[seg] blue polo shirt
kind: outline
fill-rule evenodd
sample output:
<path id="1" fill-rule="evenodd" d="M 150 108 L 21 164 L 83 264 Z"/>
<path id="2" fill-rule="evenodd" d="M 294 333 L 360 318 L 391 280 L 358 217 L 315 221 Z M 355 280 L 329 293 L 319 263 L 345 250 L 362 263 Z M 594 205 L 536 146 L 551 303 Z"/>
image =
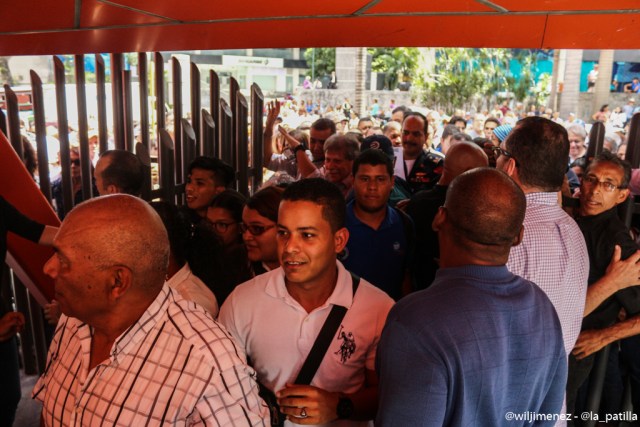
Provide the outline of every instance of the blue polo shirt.
<path id="1" fill-rule="evenodd" d="M 396 301 L 401 297 L 401 289 L 405 271 L 408 253 L 408 246 L 402 218 L 396 210 L 388 206 L 385 219 L 377 230 L 361 222 L 354 213 L 354 200 L 347 204 L 346 226 L 350 233 L 348 243 L 343 254 L 340 259 L 347 269 L 368 281 L 384 291 Z"/>

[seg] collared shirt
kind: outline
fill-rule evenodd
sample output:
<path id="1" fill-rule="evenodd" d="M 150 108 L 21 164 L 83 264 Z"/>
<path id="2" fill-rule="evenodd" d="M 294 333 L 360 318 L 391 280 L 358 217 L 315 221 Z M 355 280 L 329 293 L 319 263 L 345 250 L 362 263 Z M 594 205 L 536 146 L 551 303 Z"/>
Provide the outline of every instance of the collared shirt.
<path id="1" fill-rule="evenodd" d="M 46 370 L 33 389 L 33 398 L 43 402 L 43 418 L 45 426 L 129 426 L 160 425 L 251 426 L 268 424 L 266 409 L 258 395 L 258 387 L 254 380 L 255 372 L 246 364 L 244 355 L 225 331 L 201 309 L 179 297 L 165 284 L 156 298 L 136 323 L 115 340 L 108 358 L 89 371 L 93 328 L 77 319 L 62 316 L 50 347 Z"/>
<path id="2" fill-rule="evenodd" d="M 277 391 L 295 380 L 333 305 L 339 305 L 349 308 L 310 385 L 332 392 L 355 393 L 365 385 L 365 370 L 374 370 L 376 349 L 388 313 L 394 301 L 382 291 L 362 279 L 354 297 L 352 289 L 352 280 L 348 271 L 337 261 L 338 276 L 335 288 L 324 304 L 308 313 L 286 290 L 284 271 L 281 267 L 258 276 L 236 288 L 221 307 L 219 320 L 229 331 L 250 358 L 261 382 L 272 391 Z M 331 426 L 358 426 L 364 423 L 340 419 Z"/>
<path id="3" fill-rule="evenodd" d="M 342 192 L 346 199 L 347 195 L 348 197 L 349 192 L 353 186 L 353 177 L 351 174 L 342 181 L 338 183 L 334 183 Z M 325 166 L 320 167 L 322 168 L 317 169 L 312 173 L 305 178 L 322 178 L 326 179 L 327 172 Z"/>
<path id="4" fill-rule="evenodd" d="M 578 225 L 557 204 L 557 193 L 553 192 L 526 193 L 527 206 L 524 222 L 524 237 L 520 245 L 512 247 L 507 265 L 510 271 L 538 285 L 547 295 L 556 309 L 562 328 L 566 355 L 570 354 L 580 332 L 585 304 L 589 269 L 588 254 L 585 242 Z"/>
<path id="5" fill-rule="evenodd" d="M 219 309 L 218 304 L 215 296 L 211 290 L 196 276 L 192 272 L 187 262 L 186 264 L 165 283 L 177 291 L 185 299 L 200 305 L 216 319 Z"/>

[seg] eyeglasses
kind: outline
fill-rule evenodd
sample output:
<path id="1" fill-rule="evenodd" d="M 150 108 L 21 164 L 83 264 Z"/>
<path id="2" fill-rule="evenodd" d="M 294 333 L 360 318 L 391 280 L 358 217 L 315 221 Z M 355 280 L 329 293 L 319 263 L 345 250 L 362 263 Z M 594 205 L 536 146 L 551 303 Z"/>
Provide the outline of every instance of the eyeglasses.
<path id="1" fill-rule="evenodd" d="M 216 232 L 220 233 L 224 233 L 228 230 L 230 226 L 231 226 L 238 223 L 234 222 L 212 222 L 208 221 L 208 223 Z"/>
<path id="2" fill-rule="evenodd" d="M 517 159 L 509 152 L 505 150 L 500 147 L 495 147 L 495 146 L 491 148 L 496 159 L 496 160 L 502 155 L 512 158 L 516 161 L 516 166 L 519 166 Z"/>
<path id="3" fill-rule="evenodd" d="M 75 159 L 71 160 L 71 165 L 76 166 L 80 166 L 80 159 Z"/>
<path id="4" fill-rule="evenodd" d="M 263 234 L 268 230 L 275 227 L 275 224 L 269 225 L 256 225 L 250 224 L 248 225 L 244 223 L 239 223 L 240 229 L 243 234 L 248 231 L 254 236 L 258 236 Z"/>
<path id="5" fill-rule="evenodd" d="M 612 182 L 604 181 L 599 181 L 597 177 L 593 175 L 586 175 L 588 176 L 583 176 L 582 181 L 584 185 L 589 187 L 594 186 L 601 185 L 603 189 L 607 192 L 612 192 L 617 189 L 623 189 L 627 187 L 622 186 L 618 186 Z"/>

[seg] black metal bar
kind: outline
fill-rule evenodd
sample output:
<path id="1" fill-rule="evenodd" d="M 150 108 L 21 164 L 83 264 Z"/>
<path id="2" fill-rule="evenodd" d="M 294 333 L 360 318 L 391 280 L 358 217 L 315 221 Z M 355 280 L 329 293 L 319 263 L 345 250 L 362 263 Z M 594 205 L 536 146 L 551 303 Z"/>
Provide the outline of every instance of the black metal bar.
<path id="1" fill-rule="evenodd" d="M 229 91 L 230 91 L 229 98 L 229 106 L 232 111 L 232 126 L 231 130 L 232 150 L 232 160 L 230 164 L 233 165 L 237 164 L 238 146 L 238 139 L 236 131 L 238 126 L 237 96 L 240 92 L 239 85 L 236 79 L 230 76 Z"/>
<path id="2" fill-rule="evenodd" d="M 99 135 L 99 153 L 102 153 L 108 149 L 108 130 L 107 119 L 106 96 L 106 88 L 105 67 L 104 60 L 100 54 L 95 54 L 96 64 L 96 72 L 97 94 L 98 131 Z"/>
<path id="3" fill-rule="evenodd" d="M 0 131 L 6 136 L 8 133 L 7 126 L 6 117 L 2 109 L 0 109 Z"/>
<path id="4" fill-rule="evenodd" d="M 195 145 L 196 151 L 200 156 L 202 153 L 202 144 L 200 140 L 200 118 L 201 100 L 200 73 L 196 63 L 191 62 L 190 70 L 191 84 L 191 111 L 192 123 L 191 123 L 195 137 Z"/>
<path id="5" fill-rule="evenodd" d="M 236 162 L 234 166 L 237 172 L 238 186 L 238 191 L 248 197 L 249 195 L 249 172 L 248 151 L 249 147 L 248 140 L 248 105 L 244 96 L 238 91 L 236 99 L 237 104 L 235 110 L 237 115 L 236 124 Z"/>
<path id="6" fill-rule="evenodd" d="M 592 413 L 598 413 L 606 374 L 607 361 L 612 344 L 605 347 L 596 354 L 589 380 L 589 387 L 585 411 Z M 593 419 L 589 419 L 582 424 L 587 427 L 593 427 L 597 424 L 597 420 Z"/>
<path id="7" fill-rule="evenodd" d="M 83 197 L 85 200 L 93 197 L 92 190 L 92 160 L 90 154 L 88 136 L 88 129 L 87 106 L 85 80 L 84 55 L 75 55 L 76 96 L 77 101 L 78 123 L 78 134 L 80 149 L 80 165 Z"/>
<path id="8" fill-rule="evenodd" d="M 38 161 L 39 185 L 42 192 L 49 202 L 51 201 L 51 188 L 49 172 L 49 165 L 45 115 L 44 106 L 44 97 L 41 79 L 35 71 L 30 70 L 33 109 L 36 140 Z"/>
<path id="9" fill-rule="evenodd" d="M 139 92 L 140 96 L 140 121 L 139 123 L 141 135 L 141 143 L 146 147 L 148 152 L 150 146 L 149 137 L 149 113 L 148 102 L 149 98 L 148 77 L 148 67 L 147 54 L 141 51 L 138 55 Z"/>
<path id="10" fill-rule="evenodd" d="M 220 99 L 220 119 L 218 124 L 220 148 L 219 157 L 221 159 L 230 165 L 235 165 L 233 158 L 232 148 L 233 144 L 232 135 L 232 128 L 233 124 L 232 119 L 232 112 L 227 103 L 222 99 Z"/>
<path id="11" fill-rule="evenodd" d="M 176 185 L 175 177 L 173 172 L 175 163 L 174 158 L 174 144 L 170 135 L 165 129 L 160 129 L 160 137 L 159 146 L 160 160 L 159 171 L 162 196 L 162 200 L 172 203 L 175 203 Z"/>
<path id="12" fill-rule="evenodd" d="M 123 120 L 124 142 L 125 140 L 124 149 L 133 153 L 135 149 L 135 144 L 133 128 L 133 108 L 131 84 L 131 70 L 122 70 L 122 91 L 123 113 L 124 122 Z"/>
<path id="13" fill-rule="evenodd" d="M 176 182 L 180 183 L 184 182 L 185 176 L 183 175 L 183 171 L 181 131 L 182 105 L 182 75 L 181 66 L 177 58 L 173 57 L 172 62 L 173 95 L 174 141 L 175 169 L 176 177 Z"/>
<path id="14" fill-rule="evenodd" d="M 263 175 L 263 166 L 264 162 L 263 155 L 263 146 L 264 142 L 263 137 L 263 122 L 264 96 L 259 86 L 254 83 L 251 87 L 251 140 L 252 154 L 251 158 L 252 168 L 252 177 L 250 184 L 252 193 L 256 191 L 262 183 Z"/>
<path id="15" fill-rule="evenodd" d="M 218 148 L 216 144 L 216 125 L 210 113 L 203 109 L 201 111 L 201 123 L 202 123 L 200 140 L 202 145 L 202 154 L 206 156 L 213 157 L 218 157 Z"/>
<path id="16" fill-rule="evenodd" d="M 188 120 L 183 118 L 181 126 L 182 132 L 183 154 L 183 170 L 187 171 L 189 165 L 197 155 L 196 146 L 196 142 L 195 133 Z"/>
<path id="17" fill-rule="evenodd" d="M 42 308 L 33 296 L 29 292 L 28 304 L 29 302 L 30 318 L 30 322 L 33 333 L 35 353 L 35 360 L 38 371 L 39 374 L 45 371 L 48 348 L 45 337 L 45 322 Z"/>
<path id="18" fill-rule="evenodd" d="M 210 112 L 214 123 L 216 127 L 220 127 L 219 123 L 220 115 L 220 85 L 219 78 L 217 74 L 214 70 L 210 70 L 209 76 L 210 94 Z M 218 132 L 214 132 L 214 137 L 215 157 L 221 157 L 220 148 L 219 136 Z"/>
<path id="19" fill-rule="evenodd" d="M 74 199 L 71 171 L 68 122 L 67 115 L 67 108 L 65 86 L 65 72 L 63 62 L 56 56 L 54 56 L 54 70 L 55 80 L 56 100 L 58 120 L 58 137 L 60 144 L 60 162 L 62 183 L 63 205 L 63 210 L 66 215 L 73 207 Z"/>
<path id="20" fill-rule="evenodd" d="M 140 160 L 142 164 L 144 172 L 144 179 L 141 193 L 141 197 L 145 200 L 149 201 L 152 200 L 151 196 L 152 192 L 151 171 L 151 160 L 148 148 L 142 143 L 137 143 L 135 146 L 135 152 L 137 156 Z"/>
<path id="21" fill-rule="evenodd" d="M 587 165 L 599 154 L 602 152 L 605 133 L 605 128 L 603 123 L 597 120 L 593 125 L 590 132 L 589 137 L 589 144 L 586 155 Z"/>
<path id="22" fill-rule="evenodd" d="M 640 112 L 636 112 L 632 117 L 630 124 L 629 132 L 627 142 L 628 140 L 628 144 L 625 159 L 631 164 L 632 168 L 636 168 L 640 167 Z"/>
<path id="23" fill-rule="evenodd" d="M 35 352 L 35 343 L 34 330 L 30 327 L 31 323 L 30 321 L 28 326 L 21 333 L 21 345 L 23 352 L 23 358 L 25 374 L 30 375 L 38 374 L 37 359 Z M 29 294 L 27 289 L 13 273 L 14 291 L 15 299 L 17 310 L 23 313 L 27 319 L 31 320 L 31 315 L 29 303 Z"/>
<path id="24" fill-rule="evenodd" d="M 120 149 L 125 149 L 125 138 L 123 122 L 124 118 L 123 109 L 124 109 L 122 95 L 122 72 L 124 68 L 122 53 L 111 53 L 111 69 L 112 91 L 113 121 L 113 129 L 115 148 Z"/>
<path id="25" fill-rule="evenodd" d="M 157 132 L 158 148 L 160 145 L 160 129 L 165 129 L 165 112 L 164 79 L 164 64 L 162 56 L 159 52 L 154 53 L 154 85 L 156 101 L 156 118 Z"/>
<path id="26" fill-rule="evenodd" d="M 8 137 L 10 142 L 14 149 L 21 159 L 24 159 L 24 156 L 22 142 L 20 131 L 20 126 L 19 107 L 17 97 L 15 93 L 8 84 L 4 84 L 5 96 L 5 100 L 7 112 L 8 124 Z"/>

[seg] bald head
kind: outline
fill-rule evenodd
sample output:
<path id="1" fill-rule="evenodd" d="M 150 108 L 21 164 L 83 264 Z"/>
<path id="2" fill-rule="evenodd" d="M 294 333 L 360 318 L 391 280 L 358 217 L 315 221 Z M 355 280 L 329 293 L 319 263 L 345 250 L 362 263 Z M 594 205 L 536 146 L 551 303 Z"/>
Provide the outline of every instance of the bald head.
<path id="1" fill-rule="evenodd" d="M 445 159 L 443 172 L 439 182 L 440 185 L 449 185 L 453 179 L 467 171 L 479 167 L 488 167 L 488 157 L 482 148 L 475 144 L 466 142 L 460 142 L 450 147 Z"/>
<path id="2" fill-rule="evenodd" d="M 447 249 L 451 252 L 466 251 L 475 260 L 480 260 L 487 264 L 497 265 L 506 263 L 511 246 L 520 242 L 526 204 L 524 193 L 516 183 L 503 172 L 490 168 L 477 168 L 462 174 L 452 181 L 447 192 L 445 207 L 447 225 L 439 230 L 448 234 L 447 239 L 453 245 Z M 441 253 L 445 250 L 441 246 Z"/>
<path id="3" fill-rule="evenodd" d="M 131 195 L 117 194 L 92 199 L 79 205 L 68 214 L 61 227 L 57 238 L 65 237 L 84 252 L 87 262 L 93 262 L 97 268 L 106 268 L 118 265 L 127 267 L 132 273 L 133 283 L 131 288 L 156 295 L 163 284 L 167 269 L 169 252 L 169 243 L 165 228 L 157 213 L 145 202 Z"/>

